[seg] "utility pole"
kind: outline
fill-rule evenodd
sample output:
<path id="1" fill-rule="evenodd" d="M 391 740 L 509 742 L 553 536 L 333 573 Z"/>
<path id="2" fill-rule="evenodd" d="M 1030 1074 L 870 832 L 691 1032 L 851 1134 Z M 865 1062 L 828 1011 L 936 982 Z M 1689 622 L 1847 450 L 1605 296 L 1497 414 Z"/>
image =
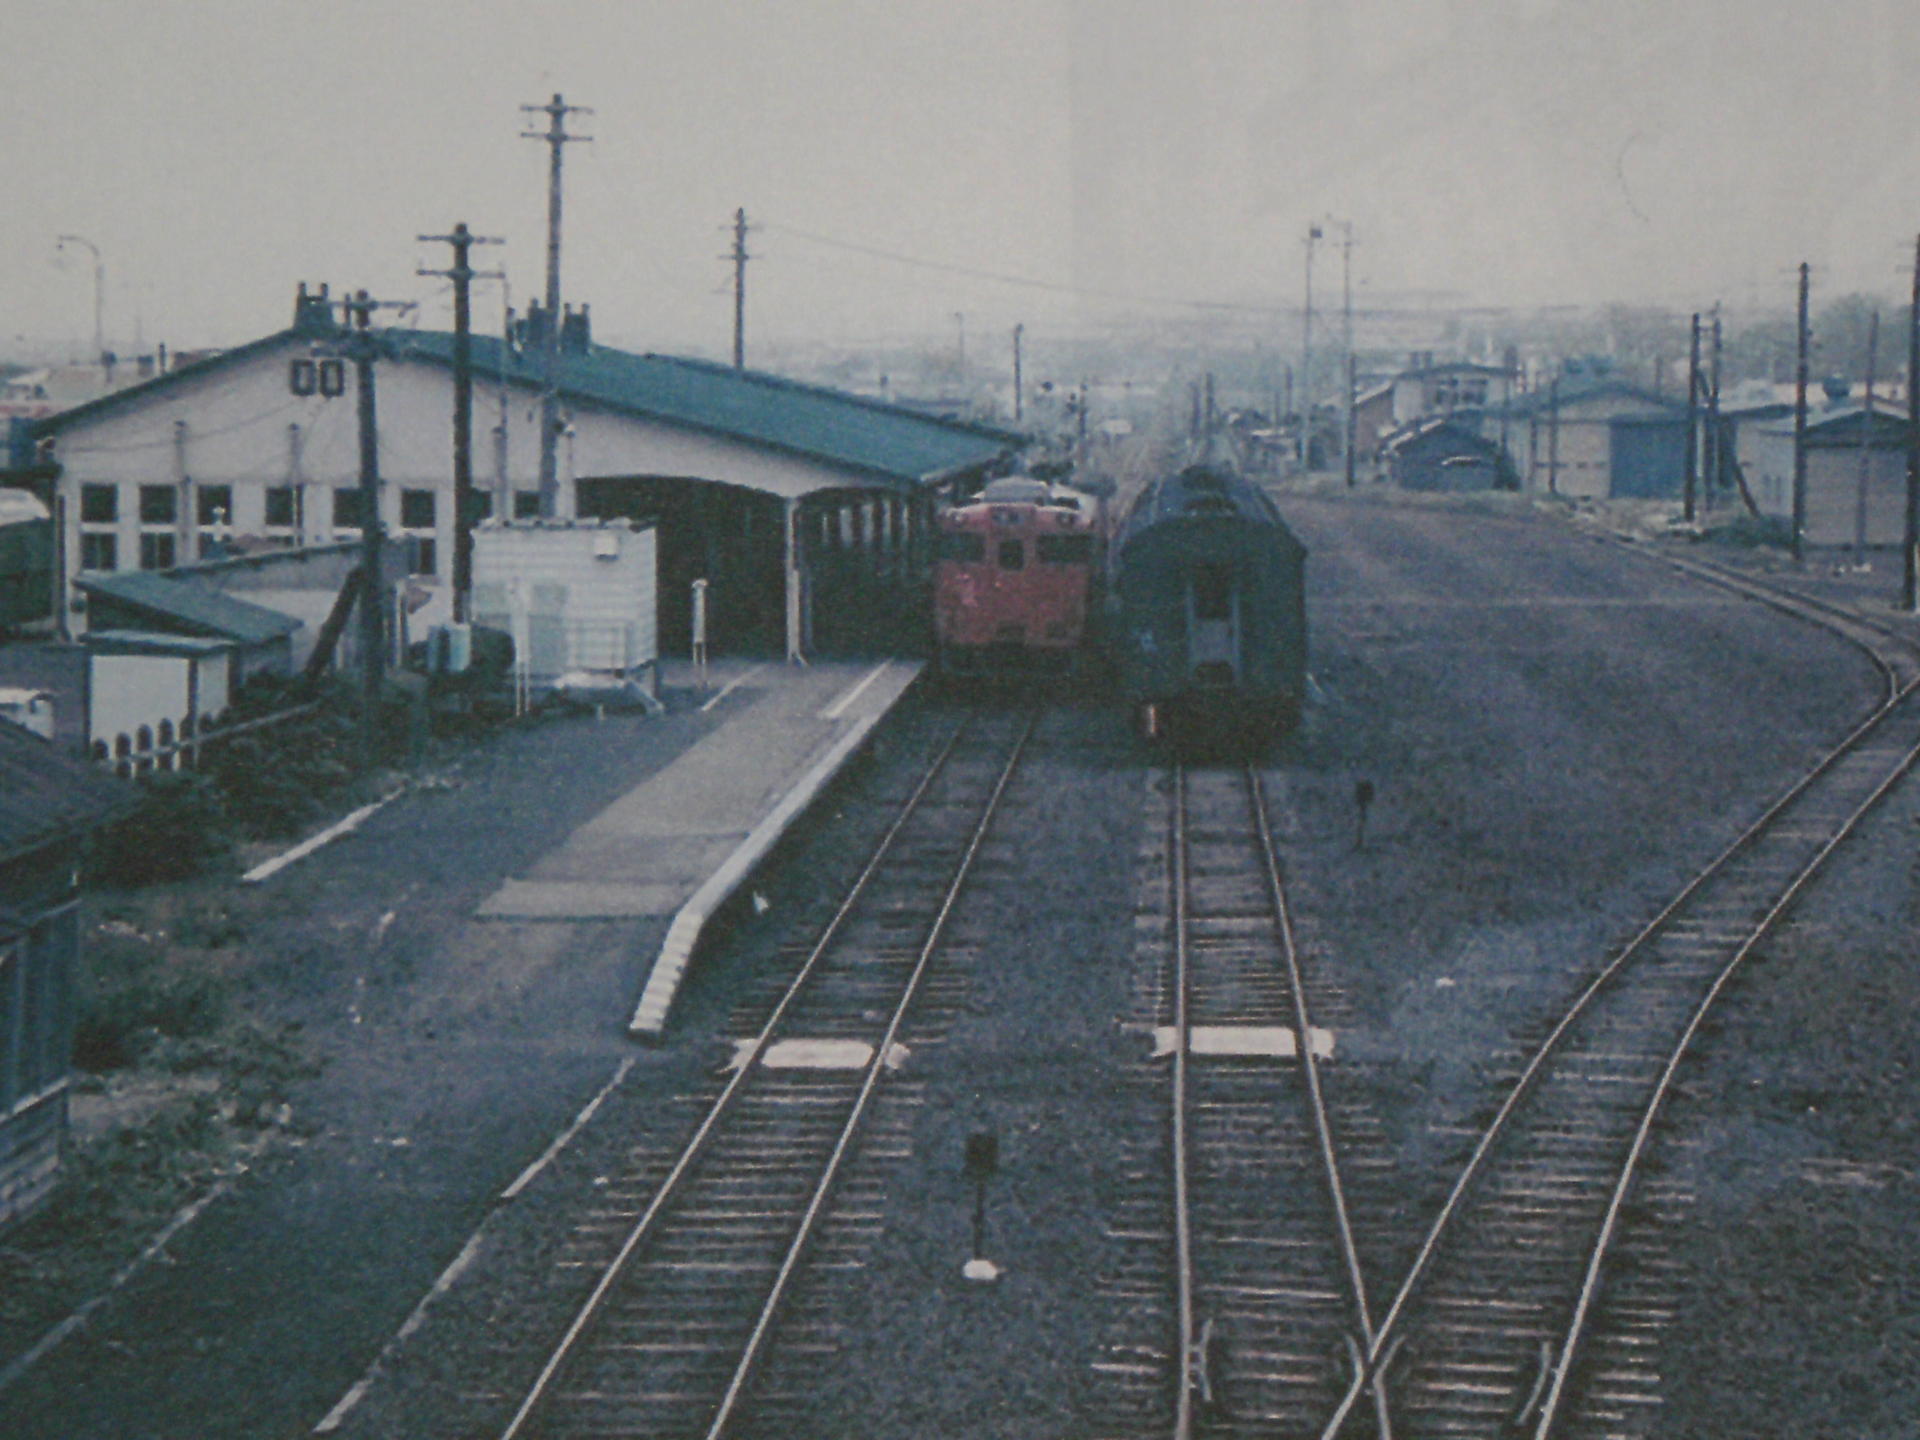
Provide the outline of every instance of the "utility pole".
<path id="1" fill-rule="evenodd" d="M 1807 394 L 1809 363 L 1809 308 L 1810 266 L 1804 261 L 1799 268 L 1797 327 L 1796 391 L 1794 425 L 1792 512 L 1792 555 L 1796 564 L 1804 564 L 1804 535 L 1806 520 L 1806 460 Z"/>
<path id="2" fill-rule="evenodd" d="M 454 261 L 451 270 L 419 270 L 419 276 L 451 278 L 454 290 L 453 383 L 453 462 L 454 490 L 453 613 L 456 623 L 470 620 L 472 573 L 472 527 L 477 507 L 472 475 L 472 401 L 470 284 L 474 278 L 503 278 L 503 272 L 475 272 L 468 263 L 471 245 L 504 243 L 498 238 L 473 236 L 464 222 L 459 222 L 450 234 L 417 236 L 421 242 L 447 242 L 453 247 Z"/>
<path id="3" fill-rule="evenodd" d="M 1686 521 L 1693 522 L 1696 518 L 1696 488 L 1700 439 L 1699 416 L 1701 319 L 1697 311 L 1691 315 L 1691 334 L 1687 389 L 1687 432 L 1683 495 L 1683 513 Z"/>
<path id="4" fill-rule="evenodd" d="M 1341 243 L 1342 271 L 1343 347 L 1346 355 L 1346 397 L 1343 409 L 1342 446 L 1345 457 L 1346 483 L 1350 489 L 1354 483 L 1354 463 L 1351 451 L 1354 435 L 1353 408 L 1356 390 L 1356 372 L 1353 343 L 1353 316 L 1351 282 L 1351 253 L 1354 247 L 1353 226 L 1351 220 L 1342 222 L 1343 236 Z"/>
<path id="5" fill-rule="evenodd" d="M 1311 374 L 1312 344 L 1312 278 L 1315 247 L 1323 234 L 1321 226 L 1315 223 L 1310 225 L 1305 243 L 1305 278 L 1303 304 L 1302 357 L 1299 390 L 1300 427 L 1299 454 L 1302 471 L 1310 465 L 1310 440 L 1313 393 Z"/>
<path id="6" fill-rule="evenodd" d="M 104 368 L 107 353 L 104 341 L 104 266 L 100 250 L 91 240 L 76 234 L 64 234 L 57 237 L 57 248 L 63 249 L 69 242 L 84 246 L 92 255 L 94 298 L 94 360 Z"/>
<path id="7" fill-rule="evenodd" d="M 1346 399 L 1343 444 L 1345 463 L 1345 482 L 1348 489 L 1356 485 L 1356 460 L 1355 449 L 1356 427 L 1355 403 L 1357 388 L 1356 357 L 1349 347 L 1346 358 Z"/>
<path id="8" fill-rule="evenodd" d="M 1920 237 L 1917 238 L 1909 317 L 1907 384 L 1907 406 L 1908 428 L 1902 601 L 1904 609 L 1910 612 L 1920 609 Z"/>
<path id="9" fill-rule="evenodd" d="M 744 369 L 745 277 L 746 263 L 751 257 L 745 249 L 748 225 L 743 207 L 737 209 L 734 219 L 734 245 L 729 257 L 734 266 L 734 303 L 733 366 L 736 371 Z"/>
<path id="10" fill-rule="evenodd" d="M 559 337 L 561 293 L 562 152 L 566 143 L 593 139 L 589 136 L 566 133 L 565 122 L 568 114 L 592 114 L 587 107 L 566 105 L 558 92 L 546 106 L 522 105 L 523 112 L 548 115 L 548 129 L 524 131 L 521 137 L 542 140 L 550 146 L 545 330 L 539 486 L 541 515 L 550 519 L 557 511 L 558 480 L 557 471 Z"/>
<path id="11" fill-rule="evenodd" d="M 1876 308 L 1870 315 L 1869 339 L 1858 455 L 1858 479 L 1855 513 L 1855 565 L 1864 565 L 1867 540 L 1867 516 L 1872 452 L 1871 448 L 1879 327 L 1879 313 Z"/>
<path id="12" fill-rule="evenodd" d="M 1719 301 L 1715 302 L 1712 319 L 1710 359 L 1708 369 L 1707 414 L 1707 454 L 1709 461 L 1701 493 L 1702 511 L 1711 510 L 1714 502 L 1714 486 L 1723 484 L 1727 470 L 1726 458 L 1723 452 L 1726 439 L 1721 422 L 1720 398 L 1723 340 Z"/>
<path id="13" fill-rule="evenodd" d="M 356 369 L 359 458 L 359 499 L 362 540 L 360 602 L 361 612 L 361 673 L 362 685 L 360 741 L 362 767 L 371 770 L 377 755 L 378 718 L 384 663 L 387 591 L 383 581 L 383 524 L 381 514 L 374 362 L 381 344 L 370 329 L 372 313 L 380 305 L 363 289 L 341 304 L 352 324 L 346 347 Z"/>
<path id="14" fill-rule="evenodd" d="M 1016 424 L 1021 422 L 1023 413 L 1022 339 L 1025 325 L 1016 322 L 1012 332 L 1013 390 L 1013 419 Z"/>

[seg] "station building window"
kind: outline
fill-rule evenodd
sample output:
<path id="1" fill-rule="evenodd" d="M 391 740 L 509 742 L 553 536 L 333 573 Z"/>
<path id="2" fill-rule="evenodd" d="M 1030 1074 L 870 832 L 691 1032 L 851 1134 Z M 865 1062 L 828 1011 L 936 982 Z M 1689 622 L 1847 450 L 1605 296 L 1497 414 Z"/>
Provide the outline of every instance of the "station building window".
<path id="1" fill-rule="evenodd" d="M 142 524 L 174 524 L 178 517 L 178 493 L 172 485 L 141 485 L 139 491 L 139 517 Z"/>
<path id="2" fill-rule="evenodd" d="M 80 519 L 83 524 L 111 524 L 118 520 L 118 485 L 106 483 L 84 483 L 80 490 Z"/>
<path id="3" fill-rule="evenodd" d="M 83 532 L 80 539 L 80 568 L 84 571 L 113 571 L 118 568 L 117 547 L 117 536 L 111 533 Z"/>
<path id="4" fill-rule="evenodd" d="M 208 485 L 200 487 L 197 496 L 197 518 L 199 526 L 208 527 L 233 524 L 233 489 L 228 485 Z"/>
<path id="5" fill-rule="evenodd" d="M 332 499 L 332 524 L 337 529 L 359 529 L 363 526 L 364 508 L 359 487 L 334 487 Z"/>
<path id="6" fill-rule="evenodd" d="M 171 532 L 145 532 L 140 535 L 140 568 L 144 570 L 164 570 L 173 568 L 177 563 L 176 537 Z"/>
<path id="7" fill-rule="evenodd" d="M 538 490 L 515 490 L 514 495 L 514 519 L 536 519 L 540 517 L 540 495 Z"/>
<path id="8" fill-rule="evenodd" d="M 432 489 L 403 489 L 401 496 L 401 526 L 411 529 L 430 529 L 436 524 L 436 495 Z"/>
<path id="9" fill-rule="evenodd" d="M 264 493 L 264 522 L 266 526 L 291 528 L 297 524 L 296 515 L 297 511 L 295 487 L 291 485 L 268 486 Z"/>

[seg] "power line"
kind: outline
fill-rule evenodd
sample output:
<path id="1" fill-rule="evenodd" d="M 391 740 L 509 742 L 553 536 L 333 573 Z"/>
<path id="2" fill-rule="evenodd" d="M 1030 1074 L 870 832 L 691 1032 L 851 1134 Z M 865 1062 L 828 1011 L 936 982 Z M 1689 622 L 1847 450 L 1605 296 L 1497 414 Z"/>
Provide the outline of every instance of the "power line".
<path id="1" fill-rule="evenodd" d="M 1295 307 L 1237 302 L 1203 300 L 1129 292 L 1046 280 L 918 257 L 762 220 L 756 228 L 825 246 L 913 267 L 1046 292 L 1077 295 L 1133 303 L 1161 305 L 1198 310 L 1275 315 L 1295 314 Z"/>

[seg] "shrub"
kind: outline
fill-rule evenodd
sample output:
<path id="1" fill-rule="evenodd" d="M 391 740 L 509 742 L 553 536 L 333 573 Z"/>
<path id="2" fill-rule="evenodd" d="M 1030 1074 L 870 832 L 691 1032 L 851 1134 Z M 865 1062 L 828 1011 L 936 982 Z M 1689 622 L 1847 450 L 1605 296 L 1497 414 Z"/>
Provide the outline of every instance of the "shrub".
<path id="1" fill-rule="evenodd" d="M 83 950 L 78 976 L 74 1063 L 95 1074 L 135 1064 L 163 1038 L 179 1041 L 207 1036 L 219 1027 L 227 1015 L 231 983 L 205 960 L 172 955 L 154 941 L 135 934 L 113 933 L 93 936 Z"/>
<path id="2" fill-rule="evenodd" d="M 187 878 L 231 849 L 229 819 L 220 791 L 205 775 L 188 772 L 158 772 L 141 779 L 142 798 L 133 813 L 100 833 L 92 853 L 97 875 L 107 883 L 132 887 Z"/>

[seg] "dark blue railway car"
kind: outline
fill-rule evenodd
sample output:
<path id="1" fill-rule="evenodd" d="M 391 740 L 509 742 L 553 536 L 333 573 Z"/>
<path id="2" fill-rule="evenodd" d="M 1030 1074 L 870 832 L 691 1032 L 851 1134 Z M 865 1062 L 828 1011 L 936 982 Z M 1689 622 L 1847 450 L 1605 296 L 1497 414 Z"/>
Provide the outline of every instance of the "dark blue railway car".
<path id="1" fill-rule="evenodd" d="M 1304 586 L 1305 548 L 1289 529 L 1265 492 L 1223 466 L 1195 465 L 1144 489 L 1111 542 L 1109 583 L 1110 633 L 1121 694 L 1138 710 L 1148 735 L 1186 742 L 1260 744 L 1297 723 L 1305 695 L 1307 650 Z"/>

